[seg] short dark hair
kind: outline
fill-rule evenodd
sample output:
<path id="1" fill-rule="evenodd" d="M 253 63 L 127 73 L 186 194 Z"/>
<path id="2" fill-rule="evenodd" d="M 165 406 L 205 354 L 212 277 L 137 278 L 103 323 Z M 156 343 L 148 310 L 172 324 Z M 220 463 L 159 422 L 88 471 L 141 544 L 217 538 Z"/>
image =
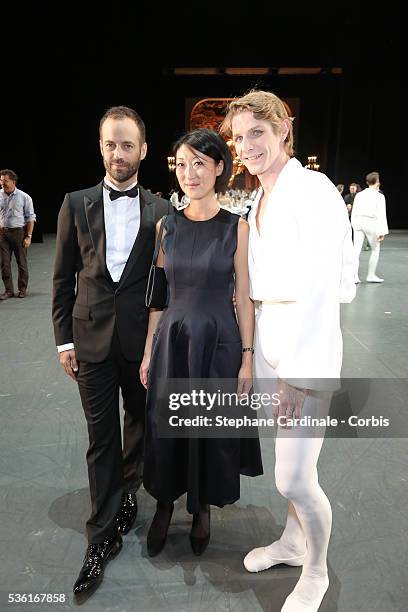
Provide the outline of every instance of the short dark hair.
<path id="1" fill-rule="evenodd" d="M 16 173 L 13 170 L 9 169 L 2 169 L 4 170 L 0 170 L 0 176 L 7 176 L 12 180 L 17 183 L 18 179 L 18 177 Z"/>
<path id="2" fill-rule="evenodd" d="M 176 156 L 177 151 L 182 145 L 186 145 L 210 157 L 217 163 L 223 160 L 223 170 L 220 176 L 217 177 L 215 184 L 215 192 L 218 193 L 224 192 L 227 188 L 229 180 L 232 174 L 232 167 L 233 165 L 231 153 L 224 139 L 218 134 L 212 130 L 205 128 L 199 128 L 189 132 L 180 138 L 173 146 L 173 155 Z"/>
<path id="3" fill-rule="evenodd" d="M 108 109 L 102 117 L 99 124 L 99 132 L 100 134 L 104 122 L 109 118 L 118 119 L 130 118 L 135 122 L 140 132 L 142 139 L 142 143 L 146 141 L 146 130 L 145 125 L 142 119 L 138 113 L 134 110 L 129 107 L 125 106 L 115 106 Z"/>
<path id="4" fill-rule="evenodd" d="M 368 185 L 375 185 L 379 180 L 379 173 L 375 171 L 366 175 L 366 181 Z"/>

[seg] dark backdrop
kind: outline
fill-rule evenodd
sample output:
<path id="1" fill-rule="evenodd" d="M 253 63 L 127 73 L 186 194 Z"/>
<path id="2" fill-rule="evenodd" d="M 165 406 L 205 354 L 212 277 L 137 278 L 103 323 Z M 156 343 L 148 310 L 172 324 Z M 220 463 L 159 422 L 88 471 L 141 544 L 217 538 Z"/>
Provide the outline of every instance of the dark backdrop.
<path id="1" fill-rule="evenodd" d="M 66 4 L 59 15 L 46 5 L 26 8 L 4 20 L 2 44 L 8 55 L 3 60 L 0 166 L 13 168 L 20 176 L 19 186 L 33 196 L 38 216 L 35 238 L 40 239 L 41 233 L 55 231 L 57 214 L 65 192 L 96 184 L 104 174 L 98 147 L 98 121 L 107 107 L 118 104 L 127 104 L 137 109 L 147 124 L 148 154 L 140 169 L 140 181 L 146 187 L 168 193 L 171 185 L 166 159 L 172 143 L 185 129 L 185 104 L 187 97 L 237 97 L 253 86 L 267 88 L 282 97 L 299 99 L 297 155 L 304 165 L 311 154 L 317 155 L 322 169 L 335 183 L 363 182 L 368 171 L 377 170 L 381 173 L 382 187 L 387 199 L 390 228 L 408 228 L 408 215 L 405 203 L 405 178 L 408 173 L 406 149 L 406 79 L 404 71 L 404 38 L 398 24 L 398 15 L 391 21 L 384 15 L 362 13 L 359 2 L 319 3 L 309 6 L 281 8 L 270 2 L 251 3 L 243 1 L 215 9 L 196 2 L 184 9 L 174 3 L 166 9 L 152 4 L 140 2 L 129 7 L 111 5 L 110 9 L 93 14 Z M 240 77 L 223 75 L 203 77 L 175 77 L 175 66 L 252 66 L 321 66 L 322 74 L 310 76 L 290 76 Z M 331 67 L 342 67 L 342 75 L 330 74 Z"/>

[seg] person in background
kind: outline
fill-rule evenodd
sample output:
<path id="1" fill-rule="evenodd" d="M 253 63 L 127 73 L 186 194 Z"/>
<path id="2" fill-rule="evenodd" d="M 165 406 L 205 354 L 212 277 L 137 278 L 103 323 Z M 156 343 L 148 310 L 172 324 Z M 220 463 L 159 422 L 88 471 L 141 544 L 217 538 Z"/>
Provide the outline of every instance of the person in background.
<path id="1" fill-rule="evenodd" d="M 344 196 L 344 199 L 348 213 L 350 222 L 351 222 L 351 215 L 354 198 L 358 190 L 359 186 L 357 183 L 351 183 L 349 186 L 349 193 Z M 352 231 L 352 239 L 354 240 L 353 228 Z"/>
<path id="2" fill-rule="evenodd" d="M 351 183 L 349 186 L 349 193 L 344 196 L 344 200 L 348 211 L 349 217 L 351 217 L 351 214 L 354 200 L 356 193 L 357 195 L 358 184 L 356 183 Z"/>
<path id="3" fill-rule="evenodd" d="M 366 237 L 371 249 L 368 265 L 367 282 L 381 283 L 385 280 L 376 274 L 380 251 L 380 244 L 384 239 L 385 235 L 389 233 L 386 212 L 386 203 L 384 195 L 380 191 L 380 174 L 375 171 L 368 174 L 366 177 L 367 188 L 356 194 L 354 201 L 351 219 L 354 235 L 355 265 L 355 283 L 360 283 L 359 272 L 359 259 L 364 239 Z"/>
<path id="4" fill-rule="evenodd" d="M 17 297 L 22 298 L 26 297 L 29 277 L 27 257 L 27 250 L 31 244 L 34 225 L 36 218 L 32 198 L 26 193 L 16 187 L 18 179 L 17 174 L 11 169 L 0 170 L 0 184 L 2 188 L 0 192 L 0 254 L 2 279 L 5 287 L 5 292 L 0 295 L 0 300 L 4 301 L 14 296 L 14 289 L 11 264 L 12 254 L 14 254 L 18 268 L 18 292 Z"/>

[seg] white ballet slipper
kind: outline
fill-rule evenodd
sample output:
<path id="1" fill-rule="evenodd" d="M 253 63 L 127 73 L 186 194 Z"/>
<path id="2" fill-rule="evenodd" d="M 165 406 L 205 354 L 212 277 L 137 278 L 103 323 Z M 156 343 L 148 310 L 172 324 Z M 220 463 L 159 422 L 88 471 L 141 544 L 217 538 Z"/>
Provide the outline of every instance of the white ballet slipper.
<path id="1" fill-rule="evenodd" d="M 318 612 L 320 606 L 329 586 L 329 581 L 328 577 L 311 579 L 302 575 L 299 581 L 290 595 L 286 599 L 281 611 L 282 612 Z"/>
<path id="2" fill-rule="evenodd" d="M 380 283 L 384 282 L 384 279 L 379 277 L 376 275 L 369 275 L 368 277 L 367 275 L 366 281 L 369 282 L 376 283 Z"/>
<path id="3" fill-rule="evenodd" d="M 248 572 L 256 572 L 263 571 L 270 568 L 275 565 L 284 564 L 292 566 L 302 566 L 307 553 L 298 556 L 277 558 L 272 556 L 265 546 L 260 548 L 256 548 L 249 552 L 244 559 L 244 565 Z"/>

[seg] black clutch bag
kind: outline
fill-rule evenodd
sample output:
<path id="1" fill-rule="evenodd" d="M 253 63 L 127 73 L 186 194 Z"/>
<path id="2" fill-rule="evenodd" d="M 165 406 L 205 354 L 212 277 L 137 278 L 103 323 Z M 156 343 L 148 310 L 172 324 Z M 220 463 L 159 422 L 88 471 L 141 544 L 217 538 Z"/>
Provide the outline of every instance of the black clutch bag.
<path id="1" fill-rule="evenodd" d="M 167 280 L 165 274 L 164 269 L 156 265 L 159 250 L 161 243 L 164 226 L 166 219 L 166 215 L 162 220 L 154 251 L 153 258 L 149 274 L 145 300 L 146 307 L 162 309 L 166 307 L 167 303 Z"/>

